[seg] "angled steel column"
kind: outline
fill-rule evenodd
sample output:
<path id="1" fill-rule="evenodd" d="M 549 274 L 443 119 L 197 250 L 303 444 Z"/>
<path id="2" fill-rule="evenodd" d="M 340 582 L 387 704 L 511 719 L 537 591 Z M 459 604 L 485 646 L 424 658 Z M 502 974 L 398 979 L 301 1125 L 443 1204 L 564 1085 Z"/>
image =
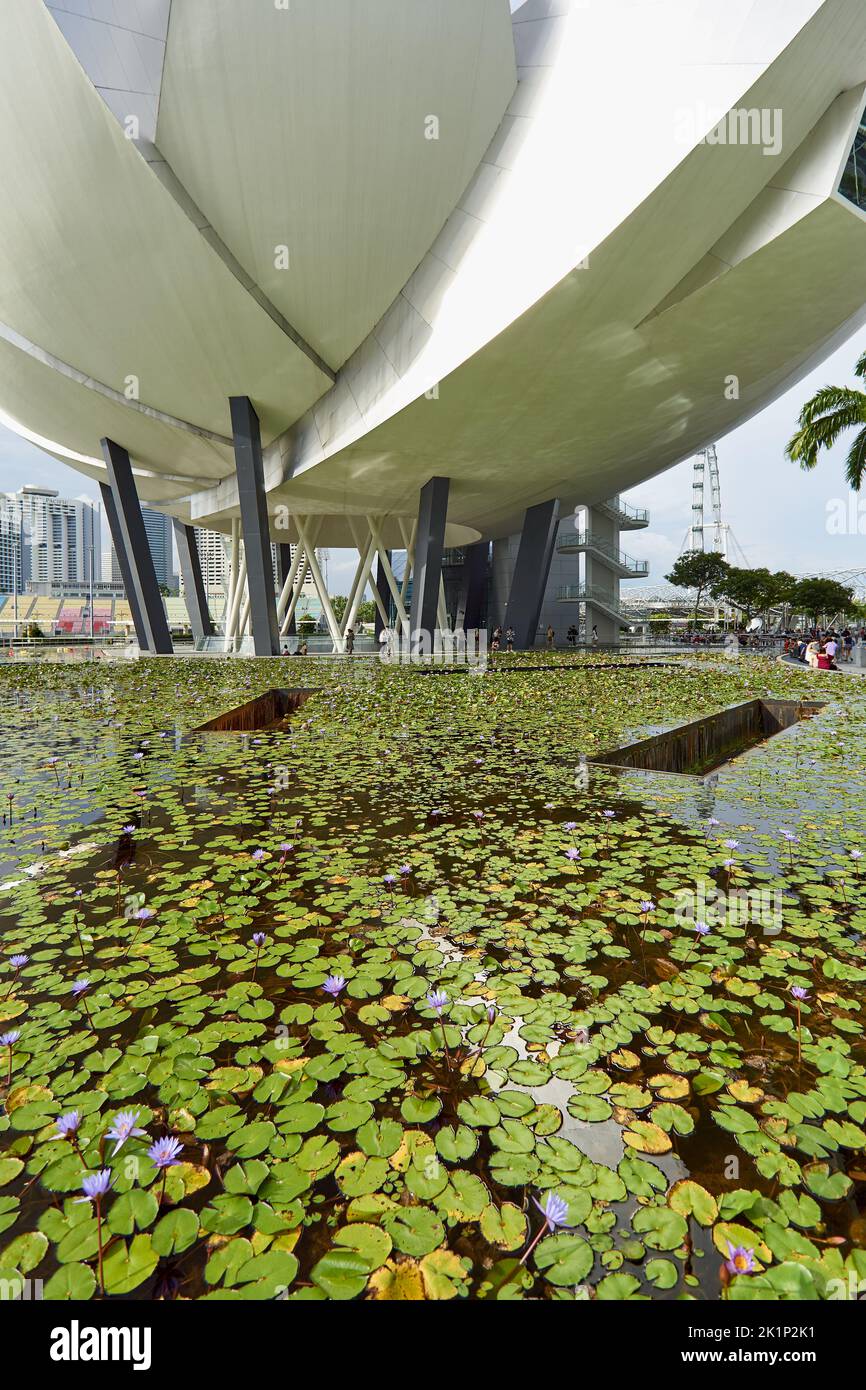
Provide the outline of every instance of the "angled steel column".
<path id="1" fill-rule="evenodd" d="M 270 545 L 270 535 L 264 479 L 259 419 L 249 397 L 230 397 L 230 404 L 239 497 L 247 566 L 247 577 L 251 611 L 252 632 L 256 657 L 280 655 L 280 642 Z"/>
<path id="2" fill-rule="evenodd" d="M 136 632 L 145 637 L 146 649 L 153 654 L 174 654 L 166 615 L 156 577 L 128 452 L 121 446 L 109 439 L 102 439 L 101 445 L 106 463 L 108 479 L 114 502 L 121 545 L 114 544 L 120 561 L 121 551 L 125 552 L 132 588 L 136 596 L 141 626 Z"/>
<path id="3" fill-rule="evenodd" d="M 450 479 L 443 477 L 432 477 L 421 491 L 414 556 L 413 591 L 411 613 L 411 629 L 413 634 L 422 633 L 430 635 L 431 649 L 438 616 L 446 520 L 450 485 Z"/>
<path id="4" fill-rule="evenodd" d="M 210 616 L 208 602 L 202 575 L 200 560 L 194 528 L 174 518 L 173 526 L 184 587 L 185 600 L 194 639 L 201 639 L 216 635 Z"/>
<path id="5" fill-rule="evenodd" d="M 99 483 L 100 490 L 112 540 L 121 573 L 127 600 L 130 606 L 139 646 L 142 651 L 148 650 L 147 638 L 123 540 L 113 494 L 110 486 L 106 483 Z"/>
<path id="6" fill-rule="evenodd" d="M 469 546 L 465 553 L 464 568 L 458 605 L 456 627 L 468 631 L 481 628 L 485 619 L 485 602 L 489 573 L 490 544 L 486 540 Z"/>
<path id="7" fill-rule="evenodd" d="M 290 544 L 280 544 L 277 549 L 278 590 L 281 592 L 292 569 L 292 548 Z M 293 611 L 285 636 L 297 636 L 296 618 Z"/>
<path id="8" fill-rule="evenodd" d="M 380 556 L 377 562 L 375 585 L 383 606 L 388 612 L 392 601 L 390 592 L 385 576 L 382 558 Z M 385 626 L 381 611 L 377 604 L 375 619 L 375 636 L 377 643 Z M 388 549 L 387 554 L 388 562 L 393 564 L 393 552 Z"/>
<path id="9" fill-rule="evenodd" d="M 506 631 L 509 627 L 514 628 L 516 649 L 530 649 L 535 645 L 536 634 L 554 549 L 559 519 L 559 499 L 553 499 L 526 510 L 504 623 Z"/>

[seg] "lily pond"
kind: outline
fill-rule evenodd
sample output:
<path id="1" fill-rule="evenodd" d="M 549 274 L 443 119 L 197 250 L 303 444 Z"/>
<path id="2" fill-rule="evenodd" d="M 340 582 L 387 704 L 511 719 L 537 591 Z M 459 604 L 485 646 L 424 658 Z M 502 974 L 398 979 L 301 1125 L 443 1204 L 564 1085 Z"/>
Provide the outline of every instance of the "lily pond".
<path id="1" fill-rule="evenodd" d="M 861 681 L 752 659 L 691 658 L 665 666 L 544 656 L 505 659 L 487 674 L 422 672 L 359 661 L 176 661 L 7 668 L 0 672 L 0 1106 L 0 1285 L 11 1297 L 37 1282 L 44 1299 L 479 1300 L 855 1299 L 866 1283 L 866 690 Z M 703 777 L 594 765 L 599 754 L 754 698 L 820 702 L 819 711 Z M 288 682 L 313 692 L 267 729 L 196 732 L 202 725 Z"/>

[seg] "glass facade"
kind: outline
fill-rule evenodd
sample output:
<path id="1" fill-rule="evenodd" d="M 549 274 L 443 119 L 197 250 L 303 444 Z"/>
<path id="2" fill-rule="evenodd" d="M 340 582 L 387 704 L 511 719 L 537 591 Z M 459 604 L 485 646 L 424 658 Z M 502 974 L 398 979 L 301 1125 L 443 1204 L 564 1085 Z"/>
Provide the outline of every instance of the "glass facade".
<path id="1" fill-rule="evenodd" d="M 866 112 L 864 112 L 839 188 L 839 193 L 866 213 Z"/>

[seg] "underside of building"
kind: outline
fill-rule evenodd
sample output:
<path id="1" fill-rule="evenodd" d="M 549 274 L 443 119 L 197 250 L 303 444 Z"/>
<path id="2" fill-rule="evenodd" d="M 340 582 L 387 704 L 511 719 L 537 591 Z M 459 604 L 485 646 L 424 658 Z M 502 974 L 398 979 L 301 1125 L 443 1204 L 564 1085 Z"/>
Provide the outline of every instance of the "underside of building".
<path id="1" fill-rule="evenodd" d="M 608 501 L 725 435 L 786 391 L 866 320 L 866 169 L 862 118 L 866 101 L 866 25 L 859 0 L 727 0 L 723 3 L 528 0 L 511 14 L 508 0 L 294 0 L 287 6 L 220 0 L 6 0 L 0 11 L 0 172 L 15 195 L 0 206 L 0 421 L 99 483 L 143 648 L 171 646 L 157 606 L 139 523 L 142 502 L 174 518 L 187 595 L 197 592 L 195 526 L 232 537 L 231 622 L 245 621 L 261 654 L 278 649 L 301 584 L 315 586 L 338 650 L 375 573 L 402 627 L 429 632 L 447 617 L 441 560 L 446 549 L 494 543 L 492 613 L 513 624 L 523 645 L 573 604 L 590 604 L 586 622 L 612 632 L 621 620 L 609 578 L 631 572 Z M 352 604 L 337 622 L 316 556 L 322 545 L 359 550 Z M 547 581 L 569 544 L 586 558 L 580 598 Z M 270 542 L 295 547 L 276 595 L 268 566 Z M 577 507 L 592 520 L 580 544 L 567 532 Z M 400 549 L 410 558 L 399 583 L 388 556 Z"/>

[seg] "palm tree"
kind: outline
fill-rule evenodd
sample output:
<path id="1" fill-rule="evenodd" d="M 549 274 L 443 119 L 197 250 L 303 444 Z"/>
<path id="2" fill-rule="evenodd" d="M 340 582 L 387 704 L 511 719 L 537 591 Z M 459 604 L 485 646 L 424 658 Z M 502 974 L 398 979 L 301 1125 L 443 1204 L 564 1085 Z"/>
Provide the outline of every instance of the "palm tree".
<path id="1" fill-rule="evenodd" d="M 817 465 L 820 449 L 830 449 L 842 433 L 849 429 L 858 429 L 847 457 L 845 472 L 847 481 L 853 491 L 859 491 L 866 478 L 866 392 L 855 388 L 827 386 L 819 390 L 804 406 L 799 417 L 799 428 L 787 446 L 786 455 L 792 462 L 798 462 L 805 471 L 811 471 Z M 866 352 L 855 365 L 855 374 L 862 381 L 866 380 Z"/>

